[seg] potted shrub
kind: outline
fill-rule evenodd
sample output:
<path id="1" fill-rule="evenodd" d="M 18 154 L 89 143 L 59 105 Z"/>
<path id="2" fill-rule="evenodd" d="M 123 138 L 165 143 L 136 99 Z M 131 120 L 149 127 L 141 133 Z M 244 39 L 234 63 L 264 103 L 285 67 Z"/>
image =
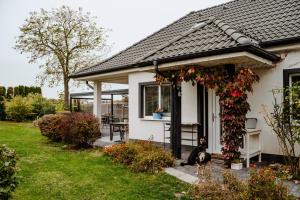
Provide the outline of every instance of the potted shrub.
<path id="1" fill-rule="evenodd" d="M 157 108 L 153 113 L 153 119 L 162 119 L 163 109 L 159 108 Z"/>
<path id="2" fill-rule="evenodd" d="M 240 159 L 234 159 L 231 163 L 231 169 L 235 170 L 239 170 L 243 168 L 243 164 Z"/>

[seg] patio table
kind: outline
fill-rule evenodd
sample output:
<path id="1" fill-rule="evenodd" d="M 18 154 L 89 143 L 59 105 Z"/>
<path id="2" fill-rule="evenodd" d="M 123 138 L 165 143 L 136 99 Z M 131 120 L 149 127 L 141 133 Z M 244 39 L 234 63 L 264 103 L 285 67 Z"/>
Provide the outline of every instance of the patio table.
<path id="1" fill-rule="evenodd" d="M 124 138 L 124 134 L 125 132 L 128 128 L 128 122 L 114 122 L 110 123 L 110 141 L 114 140 L 113 139 L 113 134 L 115 126 L 116 127 L 118 127 L 118 131 L 120 132 L 120 136 L 121 142 Z"/>

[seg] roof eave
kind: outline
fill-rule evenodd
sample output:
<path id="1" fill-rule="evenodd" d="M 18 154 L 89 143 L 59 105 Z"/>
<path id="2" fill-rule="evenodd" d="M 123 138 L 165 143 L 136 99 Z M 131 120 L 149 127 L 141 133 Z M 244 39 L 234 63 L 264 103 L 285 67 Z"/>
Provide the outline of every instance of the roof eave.
<path id="1" fill-rule="evenodd" d="M 268 60 L 272 62 L 276 62 L 280 60 L 280 57 L 270 52 L 264 50 L 258 47 L 254 46 L 250 44 L 251 45 L 242 45 L 240 46 L 223 49 L 214 50 L 210 51 L 196 53 L 173 57 L 160 59 L 156 59 L 159 64 L 170 62 L 181 61 L 187 59 L 191 59 L 201 57 L 211 56 L 224 54 L 229 53 L 233 53 L 245 51 L 253 54 Z"/>
<path id="2" fill-rule="evenodd" d="M 266 41 L 260 43 L 260 46 L 264 48 L 269 47 L 281 45 L 285 45 L 289 44 L 298 43 L 300 42 L 300 36 L 295 36 L 297 37 L 293 37 L 281 39 L 276 40 Z"/>
<path id="3" fill-rule="evenodd" d="M 280 60 L 280 57 L 270 52 L 264 50 L 258 47 L 257 47 L 250 44 L 248 45 L 243 45 L 235 47 L 228 48 L 202 52 L 190 54 L 180 56 L 165 58 L 155 60 L 160 64 L 172 62 L 179 61 L 196 58 L 210 56 L 219 55 L 229 53 L 233 53 L 245 51 L 253 54 L 268 60 L 272 62 L 276 62 Z M 124 70 L 136 67 L 143 67 L 147 66 L 152 65 L 153 61 L 151 60 L 147 61 L 129 65 L 117 67 L 118 68 L 109 69 L 101 71 L 102 72 L 97 71 L 89 72 L 90 73 L 75 74 L 68 77 L 70 78 L 80 78 L 90 76 L 107 73 L 122 70 Z"/>

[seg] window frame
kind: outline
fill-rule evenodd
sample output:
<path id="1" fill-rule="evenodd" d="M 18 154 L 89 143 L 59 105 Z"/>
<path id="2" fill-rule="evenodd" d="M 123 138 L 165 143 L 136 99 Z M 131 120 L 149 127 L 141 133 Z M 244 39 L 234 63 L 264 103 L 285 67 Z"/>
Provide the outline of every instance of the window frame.
<path id="1" fill-rule="evenodd" d="M 289 75 L 289 87 L 293 86 L 292 85 L 292 78 L 296 76 L 296 77 L 300 77 L 300 73 L 293 73 Z M 300 124 L 300 120 L 296 118 L 297 119 L 293 119 L 291 115 L 291 120 L 295 120 L 297 124 L 298 127 Z M 289 100 L 291 104 L 292 102 L 293 104 L 293 100 L 291 96 Z M 291 109 L 292 111 L 292 108 Z"/>
<path id="2" fill-rule="evenodd" d="M 300 76 L 300 68 L 297 68 L 293 69 L 284 69 L 283 72 L 283 86 L 284 88 L 289 87 L 291 86 L 292 82 L 292 77 L 295 76 Z M 284 93 L 284 98 L 287 98 L 285 97 L 289 94 Z M 292 101 L 292 99 L 289 99 L 289 101 Z"/>
<path id="3" fill-rule="evenodd" d="M 157 86 L 158 88 L 158 107 L 160 108 L 162 104 L 162 100 L 161 87 L 163 85 L 169 85 L 171 88 L 171 84 L 169 83 L 165 83 L 161 85 L 155 82 L 142 82 L 144 83 L 139 83 L 139 118 L 146 119 L 153 119 L 153 115 L 146 115 L 146 107 L 145 88 L 148 86 Z M 163 120 L 170 120 L 171 112 L 163 112 Z"/>

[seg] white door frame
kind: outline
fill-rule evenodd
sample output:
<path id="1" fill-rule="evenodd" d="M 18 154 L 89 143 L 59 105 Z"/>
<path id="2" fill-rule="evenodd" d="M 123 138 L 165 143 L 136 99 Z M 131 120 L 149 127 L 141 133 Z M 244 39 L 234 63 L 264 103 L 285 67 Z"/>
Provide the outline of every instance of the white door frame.
<path id="1" fill-rule="evenodd" d="M 216 95 L 214 90 L 209 89 L 208 92 L 208 152 L 211 153 L 215 153 L 220 154 L 221 152 L 222 145 L 221 144 L 221 133 L 220 114 L 219 97 L 217 96 Z"/>

